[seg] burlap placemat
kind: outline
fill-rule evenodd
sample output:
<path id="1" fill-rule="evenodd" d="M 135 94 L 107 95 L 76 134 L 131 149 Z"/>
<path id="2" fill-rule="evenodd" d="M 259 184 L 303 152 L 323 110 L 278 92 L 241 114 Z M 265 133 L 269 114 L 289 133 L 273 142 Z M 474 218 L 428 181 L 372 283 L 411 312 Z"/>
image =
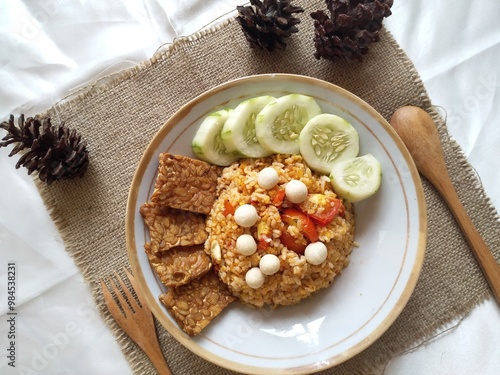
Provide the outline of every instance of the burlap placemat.
<path id="1" fill-rule="evenodd" d="M 153 374 L 154 370 L 147 358 L 116 325 L 105 308 L 98 283 L 99 279 L 128 264 L 125 240 L 125 213 L 128 191 L 134 172 L 142 153 L 155 133 L 173 113 L 189 100 L 208 89 L 233 78 L 262 73 L 293 73 L 311 76 L 337 84 L 364 99 L 388 119 L 396 108 L 405 105 L 421 106 L 430 112 L 438 124 L 450 173 L 462 202 L 496 257 L 500 258 L 500 227 L 498 216 L 456 143 L 449 138 L 445 124 L 432 106 L 417 72 L 410 61 L 388 32 L 382 30 L 380 42 L 372 45 L 364 63 L 336 63 L 314 60 L 313 29 L 309 13 L 319 6 L 315 1 L 296 1 L 305 8 L 299 33 L 290 38 L 287 50 L 271 53 L 249 49 L 237 23 L 229 21 L 213 29 L 176 41 L 142 65 L 119 74 L 106 84 L 96 84 L 72 99 L 59 103 L 46 111 L 53 118 L 79 130 L 89 142 L 90 168 L 84 178 L 45 186 L 38 184 L 42 196 L 59 228 L 66 247 L 92 288 L 96 303 L 115 334 L 135 374 Z M 389 360 L 434 335 L 447 324 L 466 315 L 476 305 L 490 296 L 488 287 L 459 229 L 443 201 L 427 182 L 423 180 L 428 208 L 429 237 L 424 266 L 414 294 L 398 319 L 379 340 L 362 353 L 335 368 L 327 370 L 323 374 L 379 374 Z M 172 339 L 162 327 L 158 327 L 162 347 L 174 374 L 227 374 L 231 373 L 197 357 Z"/>

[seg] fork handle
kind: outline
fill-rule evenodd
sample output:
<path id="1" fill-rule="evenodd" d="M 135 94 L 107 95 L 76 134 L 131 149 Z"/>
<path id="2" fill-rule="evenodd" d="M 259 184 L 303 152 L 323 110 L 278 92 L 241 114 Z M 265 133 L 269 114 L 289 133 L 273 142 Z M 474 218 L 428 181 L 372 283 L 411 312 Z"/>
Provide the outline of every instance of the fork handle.
<path id="1" fill-rule="evenodd" d="M 141 342 L 140 346 L 147 355 L 160 375 L 172 375 L 172 374 L 166 362 L 158 342 L 156 341 L 151 342 L 150 340 L 146 342 Z"/>
<path id="2" fill-rule="evenodd" d="M 159 345 L 158 340 L 147 340 L 139 343 L 139 345 L 147 355 L 160 375 L 172 375 L 172 374 L 166 362 L 163 354 Z"/>

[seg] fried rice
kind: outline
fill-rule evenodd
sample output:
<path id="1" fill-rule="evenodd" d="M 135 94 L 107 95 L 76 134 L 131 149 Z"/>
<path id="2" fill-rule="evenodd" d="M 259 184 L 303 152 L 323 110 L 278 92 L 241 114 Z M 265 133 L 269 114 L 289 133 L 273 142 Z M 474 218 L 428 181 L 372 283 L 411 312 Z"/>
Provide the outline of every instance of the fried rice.
<path id="1" fill-rule="evenodd" d="M 282 222 L 281 213 L 284 208 L 294 206 L 285 198 L 282 202 L 276 203 L 279 194 L 285 184 L 293 179 L 302 181 L 307 187 L 309 194 L 321 194 L 335 198 L 328 176 L 315 173 L 308 168 L 300 155 L 274 155 L 269 157 L 256 159 L 243 159 L 225 168 L 218 180 L 217 198 L 207 219 L 206 226 L 208 238 L 205 244 L 205 250 L 213 259 L 214 267 L 220 278 L 241 302 L 258 307 L 269 305 L 273 307 L 295 304 L 319 290 L 328 287 L 349 263 L 349 256 L 353 247 L 355 225 L 354 205 L 344 202 L 342 214 L 337 215 L 328 225 L 317 225 L 318 239 L 327 246 L 327 257 L 319 266 L 308 263 L 304 255 L 288 249 L 280 239 L 284 230 L 291 230 Z M 251 288 L 244 279 L 249 268 L 258 267 L 262 256 L 269 253 L 276 255 L 280 261 L 280 271 L 265 278 L 263 285 L 258 288 Z M 236 249 L 237 238 L 243 234 L 251 234 L 257 241 L 261 241 L 261 234 L 257 232 L 258 227 L 267 229 L 265 239 L 265 249 L 259 248 L 254 254 L 247 256 L 239 253 Z M 259 216 L 258 222 L 250 228 L 241 227 L 235 222 L 233 209 L 245 204 L 251 204 L 256 208 Z M 257 182 L 259 172 L 264 168 L 271 166 L 278 172 L 279 182 L 273 189 L 262 189 Z M 294 227 L 296 237 L 305 241 L 302 234 Z"/>

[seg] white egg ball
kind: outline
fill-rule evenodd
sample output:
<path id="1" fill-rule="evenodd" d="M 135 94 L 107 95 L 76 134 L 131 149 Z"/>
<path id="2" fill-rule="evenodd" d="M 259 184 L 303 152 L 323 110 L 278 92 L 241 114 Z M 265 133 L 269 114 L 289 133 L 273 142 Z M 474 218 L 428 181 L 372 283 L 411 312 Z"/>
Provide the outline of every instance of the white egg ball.
<path id="1" fill-rule="evenodd" d="M 256 289 L 262 286 L 265 280 L 265 276 L 262 272 L 259 267 L 254 267 L 250 269 L 249 269 L 246 274 L 245 276 L 245 280 L 248 286 L 252 288 Z"/>
<path id="2" fill-rule="evenodd" d="M 302 203 L 306 199 L 308 192 L 307 186 L 303 182 L 299 180 L 291 180 L 286 184 L 285 188 L 285 192 L 287 199 L 293 203 Z"/>
<path id="3" fill-rule="evenodd" d="M 236 245 L 236 250 L 240 253 L 244 255 L 249 256 L 255 253 L 257 249 L 257 245 L 255 240 L 253 236 L 249 234 L 242 234 L 237 238 Z"/>
<path id="4" fill-rule="evenodd" d="M 272 254 L 266 254 L 261 258 L 259 263 L 259 267 L 261 271 L 264 275 L 272 275 L 279 271 L 279 270 L 281 266 L 279 258 L 276 255 Z"/>
<path id="5" fill-rule="evenodd" d="M 270 167 L 266 167 L 259 172 L 258 177 L 258 185 L 264 189 L 271 189 L 277 185 L 279 181 L 279 176 L 277 172 L 274 168 Z"/>
<path id="6" fill-rule="evenodd" d="M 313 265 L 318 265 L 322 263 L 326 260 L 327 256 L 327 248 L 325 244 L 321 242 L 316 242 L 308 244 L 306 248 L 304 254 L 307 262 Z"/>
<path id="7" fill-rule="evenodd" d="M 259 218 L 259 216 L 254 206 L 248 204 L 244 204 L 240 206 L 235 210 L 234 218 L 237 224 L 243 227 L 251 227 L 256 223 Z"/>

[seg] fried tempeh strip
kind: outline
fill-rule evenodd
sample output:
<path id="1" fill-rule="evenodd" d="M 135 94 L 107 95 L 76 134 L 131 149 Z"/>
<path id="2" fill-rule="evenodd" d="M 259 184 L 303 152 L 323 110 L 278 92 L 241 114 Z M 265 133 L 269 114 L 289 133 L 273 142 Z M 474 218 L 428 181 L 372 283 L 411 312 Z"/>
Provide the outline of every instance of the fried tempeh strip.
<path id="1" fill-rule="evenodd" d="M 211 258 L 204 252 L 204 245 L 174 247 L 167 251 L 154 253 L 148 250 L 150 245 L 146 243 L 145 247 L 148 258 L 151 265 L 164 285 L 168 287 L 176 287 L 187 284 L 193 280 L 200 277 L 209 271 L 212 266 Z"/>
<path id="2" fill-rule="evenodd" d="M 202 244 L 206 240 L 208 235 L 205 229 L 205 217 L 200 214 L 164 207 L 151 202 L 147 202 L 140 206 L 140 211 L 145 223 L 149 230 L 151 239 L 150 250 L 154 253 L 167 250 L 176 246 L 188 246 Z"/>
<path id="3" fill-rule="evenodd" d="M 217 179 L 220 173 L 220 168 L 200 160 L 193 159 L 188 157 L 166 153 L 162 153 L 159 157 L 158 175 L 155 184 L 155 188 L 151 197 L 151 201 L 161 205 L 187 211 L 209 214 L 214 201 L 217 183 Z"/>
<path id="4" fill-rule="evenodd" d="M 175 319 L 179 325 L 188 335 L 193 336 L 198 334 L 226 307 L 235 299 L 226 287 L 213 272 L 209 272 L 200 278 L 194 280 L 190 283 L 176 288 L 169 288 L 167 292 L 158 297 Z"/>

